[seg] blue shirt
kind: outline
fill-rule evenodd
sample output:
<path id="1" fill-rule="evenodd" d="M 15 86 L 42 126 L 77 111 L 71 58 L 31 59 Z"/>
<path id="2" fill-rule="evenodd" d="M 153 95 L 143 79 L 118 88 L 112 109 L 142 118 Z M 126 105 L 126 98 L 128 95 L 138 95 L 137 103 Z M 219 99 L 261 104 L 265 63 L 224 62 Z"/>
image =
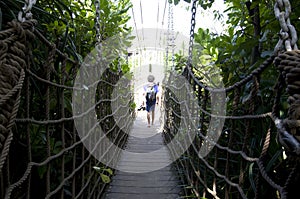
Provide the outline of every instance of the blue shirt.
<path id="1" fill-rule="evenodd" d="M 146 92 L 148 87 L 154 85 L 154 90 L 156 94 L 159 92 L 158 85 L 153 83 L 152 85 L 152 83 L 148 83 L 148 84 L 144 86 L 144 91 Z M 151 104 L 155 104 L 156 102 L 156 97 L 155 99 Z M 150 104 L 150 101 L 149 103 L 146 99 L 146 104 Z"/>

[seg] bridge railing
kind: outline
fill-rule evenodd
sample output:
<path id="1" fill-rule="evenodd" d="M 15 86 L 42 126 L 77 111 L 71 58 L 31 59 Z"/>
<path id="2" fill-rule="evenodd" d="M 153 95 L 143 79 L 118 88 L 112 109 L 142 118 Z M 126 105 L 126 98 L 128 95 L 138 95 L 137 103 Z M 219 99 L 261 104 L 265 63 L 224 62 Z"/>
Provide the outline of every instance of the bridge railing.
<path id="1" fill-rule="evenodd" d="M 81 64 L 74 60 L 74 54 L 69 55 L 60 51 L 55 45 L 47 40 L 35 27 L 36 20 L 28 20 L 22 23 L 14 21 L 8 24 L 8 28 L 0 32 L 0 123 L 0 198 L 99 198 L 110 179 L 113 170 L 95 158 L 83 143 L 83 137 L 78 136 L 78 130 L 75 126 L 72 108 L 77 102 L 77 106 L 83 105 L 86 96 L 79 96 L 76 102 L 72 101 L 72 94 L 76 89 L 73 84 Z M 94 111 L 98 126 L 104 131 L 106 137 L 111 140 L 111 144 L 122 148 L 126 142 L 127 136 L 125 132 L 132 126 L 132 120 L 130 106 L 133 100 L 130 92 L 131 86 L 122 86 L 124 92 L 118 93 L 117 98 L 127 98 L 125 105 L 120 99 L 115 99 L 118 110 L 111 110 L 111 96 L 113 91 L 122 75 L 122 73 L 106 70 L 99 78 L 99 82 L 95 82 L 97 86 L 87 85 L 83 89 L 97 88 L 96 96 L 90 96 L 96 101 L 89 111 Z M 118 111 L 118 116 L 127 119 L 121 129 L 114 119 L 114 111 Z M 87 127 L 91 127 L 88 120 L 84 120 L 84 115 L 88 114 L 88 110 L 81 115 L 76 115 L 76 120 L 83 120 Z M 111 147 L 96 145 L 91 148 L 102 153 L 106 149 L 98 149 L 102 147 Z M 117 160 L 118 154 L 110 154 L 108 162 Z M 89 135 L 90 129 L 83 128 L 87 135 L 100 138 L 95 135 Z"/>
<path id="2" fill-rule="evenodd" d="M 250 74 L 239 82 L 226 88 L 214 89 L 204 84 L 202 79 L 195 74 L 196 69 L 186 68 L 182 75 L 185 77 L 193 91 L 193 96 L 197 101 L 199 113 L 196 130 L 192 128 L 184 131 L 187 134 L 196 134 L 191 144 L 183 155 L 179 155 L 177 149 L 170 147 L 171 154 L 175 157 L 180 156 L 176 161 L 177 168 L 182 180 L 185 185 L 185 193 L 187 197 L 199 198 L 284 198 L 289 193 L 287 188 L 290 183 L 291 177 L 295 175 L 294 170 L 289 168 L 286 153 L 277 139 L 277 130 L 274 116 L 281 110 L 280 101 L 286 101 L 286 96 L 277 91 L 281 83 L 277 81 L 274 86 L 274 90 L 262 91 L 261 81 L 262 73 L 271 67 L 276 56 L 271 56 Z M 185 95 L 187 94 L 180 91 L 181 87 L 177 86 L 178 92 L 175 85 L 171 89 L 165 88 L 164 99 L 165 113 L 166 120 L 164 129 L 166 142 L 169 143 L 175 136 L 183 131 L 181 123 L 187 119 L 186 114 L 182 112 L 182 104 L 190 108 L 190 114 L 196 113 L 192 102 L 177 96 L 175 92 Z M 225 106 L 227 107 L 226 115 L 220 111 L 219 115 L 212 114 L 212 110 L 216 104 L 212 102 L 212 97 L 221 92 L 226 92 Z M 210 130 L 219 125 L 216 121 L 212 122 L 212 118 L 224 119 L 224 124 L 218 139 L 212 139 Z M 203 147 L 207 147 L 206 143 L 210 143 L 209 152 L 203 156 Z M 269 104 L 262 104 L 262 98 L 269 98 Z M 178 142 L 177 144 L 184 147 L 185 143 Z"/>

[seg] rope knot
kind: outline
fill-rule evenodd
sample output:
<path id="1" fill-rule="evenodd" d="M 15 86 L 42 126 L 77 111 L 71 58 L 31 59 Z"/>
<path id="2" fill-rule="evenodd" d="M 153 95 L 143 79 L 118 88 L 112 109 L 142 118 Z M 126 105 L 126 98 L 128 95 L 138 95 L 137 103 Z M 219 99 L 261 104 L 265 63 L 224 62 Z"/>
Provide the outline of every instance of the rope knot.
<path id="1" fill-rule="evenodd" d="M 37 21 L 32 19 L 33 20 L 29 20 L 22 22 L 20 22 L 16 20 L 12 20 L 11 22 L 8 22 L 8 27 L 10 27 L 12 32 L 14 32 L 15 35 L 18 35 L 19 39 L 20 42 L 20 40 L 22 41 L 28 39 L 34 39 L 35 37 L 33 33 L 34 28 L 37 24 Z"/>

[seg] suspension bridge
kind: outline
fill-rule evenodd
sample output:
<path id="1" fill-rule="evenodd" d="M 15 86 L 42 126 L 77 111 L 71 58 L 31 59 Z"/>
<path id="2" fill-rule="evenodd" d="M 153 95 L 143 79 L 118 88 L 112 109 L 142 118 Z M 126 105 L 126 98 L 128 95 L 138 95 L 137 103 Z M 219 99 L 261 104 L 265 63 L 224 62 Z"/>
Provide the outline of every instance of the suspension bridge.
<path id="1" fill-rule="evenodd" d="M 0 192 L 0 198 L 108 198 L 217 198 L 292 198 L 291 194 L 299 181 L 299 164 L 300 144 L 297 136 L 299 132 L 299 68 L 300 54 L 293 38 L 282 37 L 275 48 L 274 53 L 242 80 L 223 88 L 210 87 L 197 77 L 191 61 L 195 18 L 192 23 L 188 63 L 181 74 L 171 74 L 163 81 L 161 104 L 156 109 L 156 120 L 153 126 L 147 127 L 145 111 L 137 111 L 134 103 L 133 82 L 123 82 L 120 89 L 119 81 L 125 75 L 119 70 L 105 69 L 97 81 L 86 85 L 72 85 L 80 65 L 74 58 L 62 52 L 36 28 L 37 21 L 32 18 L 28 9 L 19 20 L 14 20 L 8 23 L 7 29 L 0 31 Z M 260 80 L 263 72 L 269 71 L 271 67 L 277 67 L 280 75 L 273 88 L 272 109 L 256 112 L 256 104 L 260 97 Z M 218 99 L 221 92 L 226 93 L 226 102 L 231 102 L 225 116 L 222 111 L 213 113 L 214 107 L 224 105 L 219 102 L 213 104 L 213 99 Z M 281 118 L 281 98 L 286 87 L 289 108 L 287 118 Z M 275 14 L 279 18 L 280 13 L 289 11 L 282 3 L 275 3 Z M 37 48 L 44 52 L 43 57 L 35 58 L 32 43 L 38 43 Z M 286 17 L 286 22 L 281 21 L 282 34 L 289 31 L 285 27 L 293 28 Z M 84 107 L 85 101 L 89 95 L 96 99 L 91 107 Z M 34 67 L 35 59 L 42 59 L 43 67 L 38 70 Z M 220 132 L 217 140 L 211 137 L 210 132 Z M 242 100 L 242 93 L 245 89 L 249 94 L 248 98 Z M 74 106 L 79 107 L 81 111 L 71 113 Z M 215 126 L 223 121 L 225 126 L 221 129 Z M 81 73 L 80 78 L 88 78 L 88 73 Z M 68 66 L 72 66 L 71 75 L 66 72 Z M 283 163 L 275 168 L 275 163 L 284 159 Z M 192 11 L 195 16 L 196 9 L 194 0 Z M 75 126 L 78 121 L 83 121 L 83 126 Z M 77 94 L 71 103 L 71 95 Z M 283 45 L 286 51 L 279 52 Z M 84 132 L 83 136 L 78 132 Z"/>

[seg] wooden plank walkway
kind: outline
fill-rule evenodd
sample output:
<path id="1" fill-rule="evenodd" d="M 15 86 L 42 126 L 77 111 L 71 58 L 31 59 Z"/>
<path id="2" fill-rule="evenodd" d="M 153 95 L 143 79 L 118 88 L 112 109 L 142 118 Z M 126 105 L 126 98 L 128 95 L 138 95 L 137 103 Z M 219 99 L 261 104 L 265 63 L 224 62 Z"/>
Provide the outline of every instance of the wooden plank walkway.
<path id="1" fill-rule="evenodd" d="M 146 111 L 139 111 L 129 137 L 126 149 L 129 153 L 126 152 L 122 153 L 116 172 L 104 196 L 105 199 L 176 199 L 180 197 L 181 190 L 175 169 L 173 168 L 168 150 L 164 147 L 162 134 L 161 133 L 159 121 L 159 111 L 156 110 L 156 116 L 154 125 L 149 128 L 147 126 Z M 154 151 L 156 153 L 150 153 Z"/>

